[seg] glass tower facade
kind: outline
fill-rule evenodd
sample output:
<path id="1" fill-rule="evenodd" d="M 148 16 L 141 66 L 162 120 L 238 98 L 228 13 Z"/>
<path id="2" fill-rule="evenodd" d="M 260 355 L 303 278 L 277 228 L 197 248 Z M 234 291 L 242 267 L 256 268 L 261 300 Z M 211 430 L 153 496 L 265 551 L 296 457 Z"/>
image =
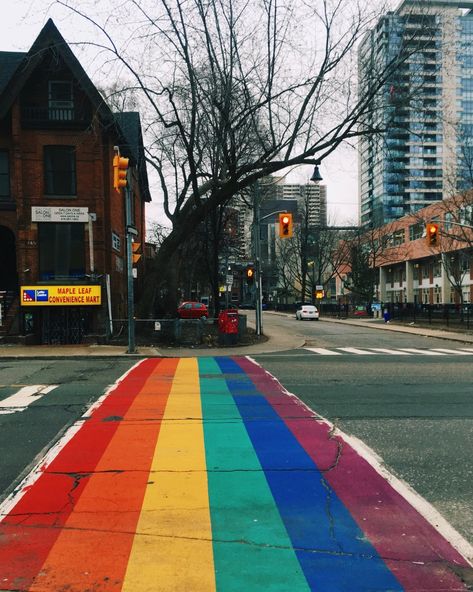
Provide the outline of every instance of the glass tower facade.
<path id="1" fill-rule="evenodd" d="M 375 76 L 390 70 L 381 92 L 376 92 L 372 108 L 361 123 L 368 128 L 382 130 L 379 134 L 368 135 L 359 142 L 360 221 L 363 226 L 380 226 L 454 194 L 458 189 L 473 186 L 473 11 L 473 2 L 461 2 L 427 0 L 423 1 L 404 1 L 395 12 L 386 14 L 366 36 L 359 48 L 359 93 L 369 93 L 377 81 Z M 394 60 L 396 64 L 395 69 L 389 69 Z"/>

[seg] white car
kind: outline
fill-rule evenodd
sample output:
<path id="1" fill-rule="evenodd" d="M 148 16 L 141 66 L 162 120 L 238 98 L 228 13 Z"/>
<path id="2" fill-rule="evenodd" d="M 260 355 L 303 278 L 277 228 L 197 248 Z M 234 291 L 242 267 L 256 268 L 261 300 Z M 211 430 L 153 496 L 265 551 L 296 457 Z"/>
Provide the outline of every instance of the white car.
<path id="1" fill-rule="evenodd" d="M 319 320 L 319 312 L 316 306 L 310 305 L 306 305 L 304 304 L 297 309 L 296 314 L 296 320 L 302 320 L 306 319 L 313 320 Z"/>

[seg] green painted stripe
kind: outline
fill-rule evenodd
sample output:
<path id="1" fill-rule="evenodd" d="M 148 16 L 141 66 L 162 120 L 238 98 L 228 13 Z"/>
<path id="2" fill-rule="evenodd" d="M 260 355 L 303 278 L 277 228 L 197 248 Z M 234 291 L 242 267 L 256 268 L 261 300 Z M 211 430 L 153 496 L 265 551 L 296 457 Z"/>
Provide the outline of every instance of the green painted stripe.
<path id="1" fill-rule="evenodd" d="M 245 592 L 295 590 L 302 592 L 309 589 L 266 479 L 236 405 L 218 366 L 213 358 L 199 358 L 199 367 L 201 398 L 204 422 L 204 432 L 216 580 L 218 592 L 241 592 L 243 583 Z"/>

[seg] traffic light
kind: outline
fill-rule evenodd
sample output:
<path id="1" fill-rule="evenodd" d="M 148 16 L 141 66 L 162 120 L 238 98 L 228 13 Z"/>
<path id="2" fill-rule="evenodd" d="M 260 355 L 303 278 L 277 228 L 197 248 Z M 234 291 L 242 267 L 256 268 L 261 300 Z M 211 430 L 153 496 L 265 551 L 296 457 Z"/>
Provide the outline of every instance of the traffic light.
<path id="1" fill-rule="evenodd" d="M 254 282 L 255 272 L 254 268 L 250 266 L 246 270 L 246 274 L 247 282 L 248 284 L 252 284 Z"/>
<path id="2" fill-rule="evenodd" d="M 114 180 L 113 182 L 115 190 L 119 191 L 122 187 L 123 188 L 127 186 L 127 171 L 129 163 L 129 158 L 121 157 L 117 152 L 113 159 L 113 164 Z"/>
<path id="3" fill-rule="evenodd" d="M 428 223 L 426 229 L 426 234 L 427 244 L 430 246 L 436 246 L 438 245 L 439 237 L 439 228 L 438 224 L 434 223 Z"/>
<path id="4" fill-rule="evenodd" d="M 132 258 L 133 264 L 137 263 L 140 259 L 142 255 L 138 252 L 141 247 L 141 243 L 132 242 Z"/>
<path id="5" fill-rule="evenodd" d="M 279 238 L 290 238 L 293 234 L 292 215 L 291 213 L 279 213 Z"/>

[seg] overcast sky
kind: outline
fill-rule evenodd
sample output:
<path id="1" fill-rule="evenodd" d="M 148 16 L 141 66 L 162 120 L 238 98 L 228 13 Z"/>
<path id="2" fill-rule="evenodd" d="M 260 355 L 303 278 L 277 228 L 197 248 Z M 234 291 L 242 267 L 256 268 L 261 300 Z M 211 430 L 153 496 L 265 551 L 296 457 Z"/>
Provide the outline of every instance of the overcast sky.
<path id="1" fill-rule="evenodd" d="M 80 41 L 87 25 L 82 22 L 83 30 L 78 30 L 77 23 L 68 11 L 57 6 L 50 0 L 17 0 L 8 4 L 8 9 L 2 12 L 2 34 L 0 38 L 0 51 L 27 51 L 50 16 L 53 20 L 67 42 Z M 323 162 L 320 171 L 324 179 L 322 183 L 327 186 L 329 224 L 346 224 L 356 222 L 358 217 L 357 157 L 355 149 L 347 147 L 338 150 Z M 156 220 L 165 221 L 159 201 L 159 191 L 155 184 L 151 189 L 153 200 L 147 211 L 148 220 Z M 312 167 L 301 167 L 289 177 L 289 182 L 306 183 L 312 174 Z M 78 56 L 83 66 L 95 84 L 103 82 L 95 78 L 93 70 Z M 105 0 L 95 3 L 102 11 L 109 3 Z"/>

